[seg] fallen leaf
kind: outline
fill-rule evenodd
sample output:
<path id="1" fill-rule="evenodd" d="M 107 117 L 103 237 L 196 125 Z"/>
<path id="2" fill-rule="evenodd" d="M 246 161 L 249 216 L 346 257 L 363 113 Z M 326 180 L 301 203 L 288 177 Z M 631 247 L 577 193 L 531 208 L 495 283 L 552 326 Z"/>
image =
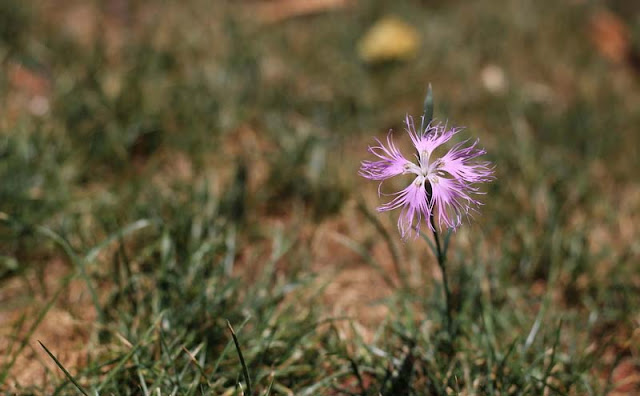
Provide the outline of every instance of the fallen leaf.
<path id="1" fill-rule="evenodd" d="M 508 86 L 507 81 L 504 70 L 500 66 L 492 64 L 487 65 L 481 70 L 480 75 L 482 82 L 484 86 L 487 91 L 493 94 L 502 94 L 506 92 Z"/>
<path id="2" fill-rule="evenodd" d="M 33 69 L 26 67 L 19 63 L 15 63 L 11 62 L 9 65 L 8 72 L 9 81 L 14 87 L 28 95 L 45 95 L 49 93 L 50 87 L 50 82 L 45 76 Z"/>
<path id="3" fill-rule="evenodd" d="M 602 10 L 597 12 L 592 16 L 590 26 L 590 36 L 591 40 L 600 54 L 610 60 L 617 63 L 621 63 L 627 60 L 630 54 L 631 47 L 629 30 L 625 23 L 618 17 L 614 14 L 606 10 Z"/>
<path id="4" fill-rule="evenodd" d="M 379 20 L 361 39 L 358 44 L 358 54 L 362 60 L 368 63 L 375 63 L 398 60 L 405 60 L 415 56 L 419 45 L 419 35 L 415 28 L 397 17 L 390 16 Z"/>
<path id="5" fill-rule="evenodd" d="M 625 358 L 614 368 L 611 377 L 612 383 L 615 387 L 606 396 L 618 396 L 636 394 L 640 391 L 640 372 L 631 358 Z"/>
<path id="6" fill-rule="evenodd" d="M 322 12 L 347 7 L 351 1 L 349 0 L 307 0 L 303 1 L 297 0 L 278 0 L 274 1 L 257 3 L 253 2 L 245 6 L 247 14 L 257 15 L 260 20 L 266 23 L 274 23 L 301 16 L 316 14 Z"/>

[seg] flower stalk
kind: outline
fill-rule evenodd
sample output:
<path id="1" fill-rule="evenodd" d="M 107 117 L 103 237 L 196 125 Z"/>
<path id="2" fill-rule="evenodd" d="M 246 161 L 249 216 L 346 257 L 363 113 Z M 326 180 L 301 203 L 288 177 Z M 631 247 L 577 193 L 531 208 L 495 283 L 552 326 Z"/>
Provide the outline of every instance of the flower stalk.
<path id="1" fill-rule="evenodd" d="M 446 328 L 452 340 L 454 337 L 453 331 L 452 306 L 452 301 L 446 268 L 446 252 L 441 244 L 438 231 L 436 227 L 434 215 L 432 210 L 429 216 L 429 225 L 432 231 L 434 240 L 435 248 L 434 252 L 441 272 L 445 301 Z M 431 84 L 429 82 L 423 105 L 423 116 L 421 120 L 421 130 L 425 130 L 425 124 L 430 125 L 433 119 L 434 107 L 433 93 Z M 426 187 L 428 196 L 430 199 L 433 193 L 430 183 Z"/>
<path id="2" fill-rule="evenodd" d="M 452 301 L 446 268 L 446 253 L 441 245 L 439 235 L 437 230 L 434 226 L 434 217 L 432 213 L 430 219 L 436 250 L 436 257 L 441 273 L 444 292 L 445 300 L 446 328 L 451 338 L 455 337 L 454 336 Z"/>
<path id="3" fill-rule="evenodd" d="M 430 245 L 436 257 L 441 272 L 445 299 L 446 328 L 452 342 L 455 336 L 455 331 L 451 293 L 446 266 L 446 258 L 449 234 L 441 241 L 441 231 L 453 232 L 482 204 L 476 197 L 483 194 L 477 185 L 494 179 L 492 163 L 485 161 L 479 161 L 478 158 L 486 153 L 483 149 L 478 147 L 478 141 L 466 140 L 455 144 L 443 154 L 438 154 L 443 146 L 463 129 L 433 122 L 433 96 L 430 84 L 424 102 L 424 110 L 418 130 L 412 117 L 408 115 L 405 120 L 406 129 L 415 149 L 415 160 L 412 161 L 405 157 L 395 144 L 390 130 L 385 143 L 376 139 L 377 144 L 369 147 L 369 152 L 378 159 L 361 161 L 360 175 L 368 179 L 380 182 L 379 195 L 383 195 L 381 188 L 384 181 L 396 176 L 411 177 L 411 182 L 403 189 L 392 194 L 393 199 L 377 207 L 378 211 L 387 211 L 399 209 L 398 228 L 404 241 L 411 235 L 421 235 Z M 420 229 L 423 223 L 432 231 L 434 243 Z"/>

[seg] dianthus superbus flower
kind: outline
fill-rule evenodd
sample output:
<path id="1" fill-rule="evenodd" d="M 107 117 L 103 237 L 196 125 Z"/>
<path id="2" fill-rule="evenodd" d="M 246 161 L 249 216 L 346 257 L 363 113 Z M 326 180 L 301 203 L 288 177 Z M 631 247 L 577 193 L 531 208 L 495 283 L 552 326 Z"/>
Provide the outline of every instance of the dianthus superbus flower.
<path id="1" fill-rule="evenodd" d="M 376 138 L 377 144 L 369 147 L 369 152 L 379 158 L 374 161 L 362 161 L 359 173 L 363 177 L 381 182 L 395 176 L 409 174 L 415 176 L 410 184 L 402 190 L 393 194 L 394 199 L 378 207 L 379 212 L 401 208 L 398 225 L 402 237 L 406 238 L 414 230 L 418 233 L 422 220 L 433 229 L 433 219 L 443 228 L 456 229 L 461 223 L 463 218 L 469 215 L 481 203 L 473 197 L 479 193 L 477 184 L 493 180 L 493 168 L 489 162 L 476 160 L 486 151 L 477 147 L 478 140 L 473 142 L 465 141 L 454 145 L 442 156 L 435 155 L 434 151 L 453 137 L 462 128 L 449 128 L 441 124 L 427 126 L 424 130 L 416 131 L 412 116 L 407 116 L 405 121 L 407 132 L 416 150 L 415 161 L 408 160 L 395 145 L 391 131 L 387 137 L 386 145 Z"/>

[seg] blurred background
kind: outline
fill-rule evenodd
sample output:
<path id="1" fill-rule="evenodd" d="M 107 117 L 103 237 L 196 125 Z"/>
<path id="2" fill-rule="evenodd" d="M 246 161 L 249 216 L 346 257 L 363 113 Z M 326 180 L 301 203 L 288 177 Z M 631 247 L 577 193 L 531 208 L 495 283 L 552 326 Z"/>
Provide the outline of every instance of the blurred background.
<path id="1" fill-rule="evenodd" d="M 518 394 L 550 392 L 546 378 L 554 375 L 557 394 L 629 394 L 639 392 L 640 298 L 640 177 L 640 2 L 619 0 L 411 1 L 354 0 L 158 1 L 125 0 L 49 1 L 0 0 L 0 356 L 0 389 L 43 390 L 69 382 L 35 341 L 39 339 L 87 386 L 115 391 L 126 384 L 164 387 L 172 366 L 139 371 L 145 360 L 175 353 L 201 378 L 179 347 L 196 348 L 210 362 L 221 356 L 215 369 L 201 364 L 215 395 L 234 388 L 239 373 L 235 354 L 219 355 L 229 340 L 224 319 L 244 324 L 257 389 L 265 389 L 282 363 L 261 342 L 275 321 L 290 329 L 329 317 L 347 316 L 354 321 L 299 344 L 300 334 L 278 333 L 288 357 L 307 368 L 276 377 L 274 394 L 330 394 L 324 379 L 356 363 L 368 366 L 363 378 L 348 371 L 340 389 L 360 385 L 363 394 L 399 384 L 383 380 L 391 356 L 404 356 L 408 338 L 395 332 L 399 326 L 419 333 L 410 345 L 434 345 L 418 323 L 426 318 L 438 323 L 431 311 L 440 291 L 430 286 L 439 273 L 423 241 L 401 242 L 395 228 L 395 214 L 376 215 L 376 185 L 356 176 L 369 144 L 392 128 L 401 141 L 405 114 L 420 116 L 427 83 L 433 84 L 436 119 L 467 128 L 461 138 L 478 138 L 496 165 L 497 180 L 487 187 L 481 214 L 454 235 L 451 263 L 460 318 L 468 324 L 467 355 L 458 356 L 461 373 L 468 363 L 481 385 L 469 380 L 460 388 L 487 394 L 501 386 Z M 519 377 L 490 377 L 492 362 L 475 327 L 491 305 L 491 337 L 497 356 L 516 356 Z M 151 343 L 134 365 L 131 355 L 107 382 L 102 364 L 127 356 L 126 343 L 144 345 L 160 313 L 165 315 L 168 346 Z M 411 395 L 439 381 L 457 391 L 446 367 L 437 381 L 415 368 Z M 395 295 L 403 271 L 411 275 L 407 294 Z M 558 369 L 547 351 L 560 345 L 563 351 Z M 393 310 L 394 305 L 421 307 L 411 314 Z M 373 343 L 389 353 L 382 357 L 364 347 Z M 307 352 L 326 348 L 330 361 Z M 395 335 L 383 346 L 375 341 L 388 332 Z M 511 343 L 523 343 L 517 354 L 508 354 Z M 439 364 L 423 355 L 425 368 Z M 170 382 L 185 393 L 186 382 Z M 294 288 L 305 297 L 290 297 Z"/>

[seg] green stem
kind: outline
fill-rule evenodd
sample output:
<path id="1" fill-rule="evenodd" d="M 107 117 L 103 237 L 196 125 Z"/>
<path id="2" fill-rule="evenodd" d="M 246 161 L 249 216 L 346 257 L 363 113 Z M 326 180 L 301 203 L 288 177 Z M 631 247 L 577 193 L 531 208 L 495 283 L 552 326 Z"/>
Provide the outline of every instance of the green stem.
<path id="1" fill-rule="evenodd" d="M 446 269 L 446 257 L 441 245 L 439 235 L 435 225 L 433 212 L 430 217 L 430 223 L 433 233 L 436 247 L 437 259 L 440 270 L 441 270 L 445 300 L 447 328 L 449 334 L 453 339 L 453 324 L 452 315 L 451 294 Z"/>

